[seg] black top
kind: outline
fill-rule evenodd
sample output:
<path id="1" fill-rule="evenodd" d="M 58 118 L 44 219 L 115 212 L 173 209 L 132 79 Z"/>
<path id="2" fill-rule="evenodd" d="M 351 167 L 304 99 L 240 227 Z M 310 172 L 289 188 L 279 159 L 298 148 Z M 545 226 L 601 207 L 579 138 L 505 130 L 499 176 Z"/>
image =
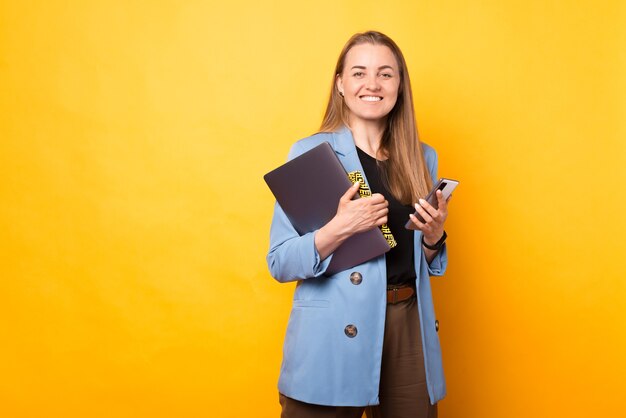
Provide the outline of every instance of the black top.
<path id="1" fill-rule="evenodd" d="M 414 265 L 414 231 L 406 229 L 404 226 L 409 218 L 409 214 L 414 213 L 412 206 L 406 206 L 397 201 L 387 188 L 380 171 L 379 165 L 384 165 L 384 161 L 378 161 L 357 147 L 358 156 L 363 167 L 371 193 L 381 193 L 389 203 L 388 225 L 398 245 L 386 253 L 387 279 L 387 283 L 391 285 L 398 285 L 411 283 L 415 283 L 416 275 Z"/>

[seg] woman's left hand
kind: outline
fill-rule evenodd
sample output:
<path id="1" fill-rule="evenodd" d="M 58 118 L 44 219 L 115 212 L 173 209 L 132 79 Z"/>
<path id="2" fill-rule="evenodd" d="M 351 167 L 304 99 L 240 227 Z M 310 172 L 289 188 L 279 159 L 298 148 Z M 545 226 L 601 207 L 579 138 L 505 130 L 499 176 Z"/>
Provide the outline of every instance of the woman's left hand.
<path id="1" fill-rule="evenodd" d="M 415 205 L 416 210 L 426 222 L 420 222 L 412 213 L 409 216 L 412 222 L 409 229 L 420 230 L 423 234 L 424 242 L 429 245 L 435 245 L 443 235 L 444 231 L 444 225 L 448 212 L 448 202 L 452 196 L 450 196 L 447 200 L 443 198 L 443 193 L 437 189 L 436 194 L 438 202 L 438 209 L 436 209 L 425 200 L 421 199 Z"/>

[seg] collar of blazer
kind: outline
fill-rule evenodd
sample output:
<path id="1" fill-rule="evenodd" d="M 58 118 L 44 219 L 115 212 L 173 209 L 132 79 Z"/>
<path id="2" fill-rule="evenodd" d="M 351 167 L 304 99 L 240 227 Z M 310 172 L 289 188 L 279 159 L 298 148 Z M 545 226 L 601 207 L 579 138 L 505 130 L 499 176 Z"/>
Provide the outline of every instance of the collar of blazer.
<path id="1" fill-rule="evenodd" d="M 333 147 L 335 152 L 343 156 L 348 156 L 356 152 L 356 146 L 351 132 L 348 127 L 344 125 L 340 129 L 333 133 L 333 138 L 334 142 Z"/>

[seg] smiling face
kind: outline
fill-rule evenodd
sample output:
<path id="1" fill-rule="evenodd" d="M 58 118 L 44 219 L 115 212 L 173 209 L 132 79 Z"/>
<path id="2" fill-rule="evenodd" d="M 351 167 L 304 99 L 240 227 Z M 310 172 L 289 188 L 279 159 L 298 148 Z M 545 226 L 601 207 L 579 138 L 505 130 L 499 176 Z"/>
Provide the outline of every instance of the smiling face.
<path id="1" fill-rule="evenodd" d="M 395 105 L 397 100 L 400 83 L 400 76 L 398 63 L 392 52 L 387 46 L 365 43 L 353 46 L 346 55 L 343 71 L 337 77 L 337 89 L 343 94 L 345 103 L 350 112 L 350 122 L 377 122 L 384 123 L 388 115 Z"/>

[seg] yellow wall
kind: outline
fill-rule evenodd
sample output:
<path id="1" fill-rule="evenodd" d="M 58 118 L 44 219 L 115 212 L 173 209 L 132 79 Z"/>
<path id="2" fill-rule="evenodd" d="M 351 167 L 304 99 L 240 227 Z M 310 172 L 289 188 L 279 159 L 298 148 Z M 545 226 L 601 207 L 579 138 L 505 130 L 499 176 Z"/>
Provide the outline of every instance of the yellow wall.
<path id="1" fill-rule="evenodd" d="M 319 124 L 337 53 L 352 32 L 373 28 L 389 33 L 403 49 L 410 66 L 422 138 L 440 151 L 440 173 L 461 180 L 449 220 L 450 272 L 434 286 L 450 396 L 440 405 L 441 417 L 614 417 L 626 410 L 622 381 L 626 372 L 625 196 L 626 130 L 626 9 L 621 1 L 390 1 L 251 2 L 247 1 L 0 1 L 0 417 L 277 417 L 276 383 L 292 288 L 271 280 L 264 261 L 273 199 L 261 176 L 285 160 L 290 143 L 313 132 Z"/>

